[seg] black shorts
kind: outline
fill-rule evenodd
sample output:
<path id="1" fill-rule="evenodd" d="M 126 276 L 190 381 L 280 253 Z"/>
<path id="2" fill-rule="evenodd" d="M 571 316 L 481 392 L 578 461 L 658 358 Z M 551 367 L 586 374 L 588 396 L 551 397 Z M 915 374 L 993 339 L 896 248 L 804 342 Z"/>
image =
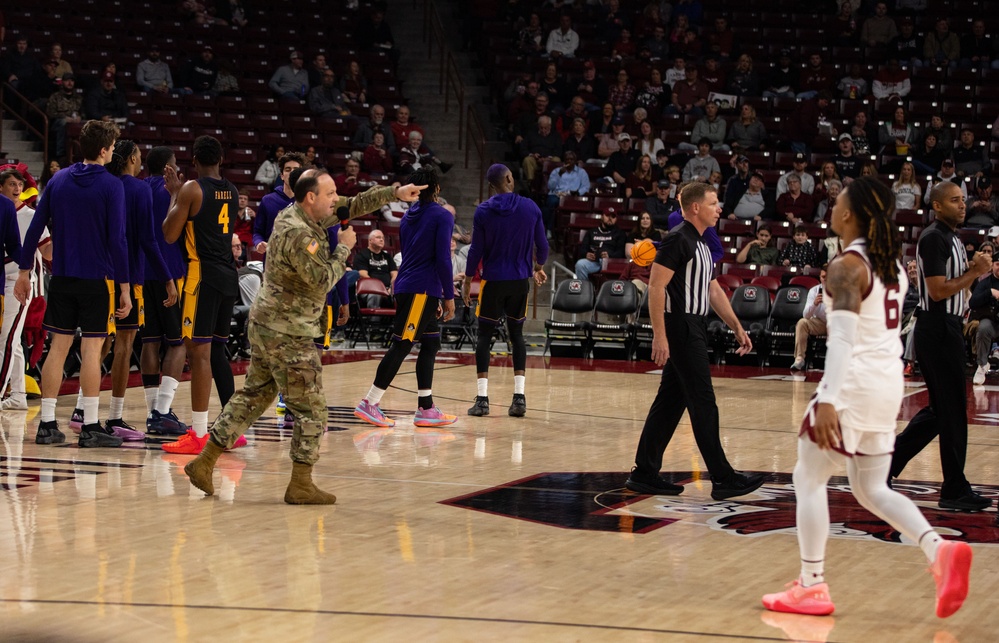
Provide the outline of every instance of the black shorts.
<path id="1" fill-rule="evenodd" d="M 530 291 L 530 279 L 491 281 L 482 280 L 480 286 L 477 315 L 480 321 L 496 323 L 505 315 L 509 322 L 521 323 L 525 320 Z"/>
<path id="2" fill-rule="evenodd" d="M 144 290 L 142 285 L 130 285 L 130 294 L 132 302 L 132 307 L 128 315 L 124 318 L 120 319 L 116 319 L 116 330 L 137 330 L 145 324 L 143 292 Z M 121 292 L 120 285 L 115 283 L 115 303 L 119 302 Z"/>
<path id="3" fill-rule="evenodd" d="M 75 334 L 77 327 L 81 330 L 84 337 L 106 337 L 115 332 L 115 320 L 114 313 L 116 308 L 115 285 L 111 280 L 97 279 L 88 279 L 54 276 L 50 282 L 47 297 L 47 305 L 43 325 L 44 330 L 59 334 Z"/>
<path id="4" fill-rule="evenodd" d="M 440 299 L 423 294 L 404 293 L 395 295 L 396 305 L 396 313 L 393 323 L 393 339 L 402 340 L 418 341 L 423 335 L 439 335 L 439 328 L 437 314 Z"/>
<path id="5" fill-rule="evenodd" d="M 153 342 L 164 341 L 170 345 L 179 345 L 183 343 L 181 329 L 181 309 L 179 300 L 171 307 L 164 306 L 163 302 L 167 299 L 166 282 L 155 280 L 147 280 L 143 287 L 145 310 L 145 319 L 141 329 L 142 342 Z M 178 279 L 177 288 L 179 293 L 182 287 Z"/>
<path id="6" fill-rule="evenodd" d="M 182 337 L 195 343 L 219 342 L 224 343 L 228 340 L 233 309 L 237 299 L 237 295 L 225 295 L 222 291 L 203 281 L 198 282 L 189 279 L 185 280 L 181 301 Z"/>

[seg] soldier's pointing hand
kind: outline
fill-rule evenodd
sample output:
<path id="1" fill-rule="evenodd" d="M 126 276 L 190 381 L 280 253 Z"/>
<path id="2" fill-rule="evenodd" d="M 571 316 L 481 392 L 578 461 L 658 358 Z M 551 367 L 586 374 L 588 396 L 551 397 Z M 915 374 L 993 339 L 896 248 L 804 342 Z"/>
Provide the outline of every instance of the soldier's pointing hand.
<path id="1" fill-rule="evenodd" d="M 419 192 L 428 187 L 424 185 L 419 186 L 411 184 L 400 186 L 395 189 L 395 195 L 398 200 L 409 202 L 415 202 L 419 197 Z"/>

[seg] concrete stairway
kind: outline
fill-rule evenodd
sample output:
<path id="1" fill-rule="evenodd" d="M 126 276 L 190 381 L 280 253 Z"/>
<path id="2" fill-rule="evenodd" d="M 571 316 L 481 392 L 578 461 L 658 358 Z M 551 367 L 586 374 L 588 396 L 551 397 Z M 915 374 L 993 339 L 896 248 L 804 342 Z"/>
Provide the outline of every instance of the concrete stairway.
<path id="1" fill-rule="evenodd" d="M 3 131 L 1 148 L 6 154 L 0 161 L 15 160 L 26 164 L 34 177 L 39 177 L 44 170 L 43 164 L 44 160 L 42 144 L 30 136 L 18 122 L 12 119 L 3 119 L 2 124 Z"/>

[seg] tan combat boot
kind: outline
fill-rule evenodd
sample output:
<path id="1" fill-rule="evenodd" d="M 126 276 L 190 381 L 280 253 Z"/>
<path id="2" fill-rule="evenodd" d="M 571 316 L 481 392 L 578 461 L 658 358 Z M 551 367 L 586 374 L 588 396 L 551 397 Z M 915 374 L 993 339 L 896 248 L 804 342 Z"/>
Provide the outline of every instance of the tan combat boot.
<path id="1" fill-rule="evenodd" d="M 293 462 L 292 477 L 285 494 L 284 501 L 289 504 L 330 505 L 336 503 L 336 496 L 318 489 L 313 482 L 311 475 L 313 467 L 307 464 L 297 462 Z"/>
<path id="2" fill-rule="evenodd" d="M 212 479 L 213 470 L 219 457 L 224 451 L 223 447 L 216 445 L 210 437 L 206 442 L 201 453 L 184 467 L 184 471 L 189 477 L 191 484 L 209 496 L 214 495 L 214 487 Z"/>

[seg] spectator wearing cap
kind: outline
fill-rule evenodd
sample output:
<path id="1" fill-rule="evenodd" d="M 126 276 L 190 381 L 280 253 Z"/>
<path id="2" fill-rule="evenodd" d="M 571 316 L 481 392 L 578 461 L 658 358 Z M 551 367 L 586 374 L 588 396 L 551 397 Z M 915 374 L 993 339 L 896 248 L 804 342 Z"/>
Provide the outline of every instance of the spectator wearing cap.
<path id="1" fill-rule="evenodd" d="M 742 54 L 738 59 L 735 68 L 728 77 L 728 82 L 726 88 L 727 93 L 739 96 L 756 96 L 760 95 L 760 80 L 758 75 L 753 68 L 753 59 L 747 54 Z"/>
<path id="2" fill-rule="evenodd" d="M 159 47 L 155 44 L 150 46 L 147 58 L 137 65 L 135 77 L 136 82 L 140 89 L 147 92 L 168 93 L 172 92 L 174 88 L 173 78 L 168 64 L 160 59 Z"/>
<path id="3" fill-rule="evenodd" d="M 600 138 L 597 149 L 597 153 L 600 158 L 608 158 L 614 153 L 620 150 L 620 138 L 622 134 L 627 134 L 624 131 L 625 124 L 623 119 L 615 117 L 611 123 L 611 131 L 599 136 Z"/>
<path id="4" fill-rule="evenodd" d="M 967 201 L 968 195 L 966 183 L 957 175 L 953 159 L 949 158 L 945 158 L 942 163 L 939 171 L 929 183 L 924 194 L 924 204 L 931 206 L 931 200 L 930 196 L 934 187 L 942 182 L 947 181 L 954 183 L 959 186 L 964 200 Z"/>
<path id="5" fill-rule="evenodd" d="M 218 74 L 218 65 L 214 58 L 214 53 L 211 45 L 205 45 L 199 56 L 189 58 L 179 72 L 178 80 L 184 94 L 199 93 L 209 93 L 213 90 Z"/>
<path id="6" fill-rule="evenodd" d="M 779 195 L 776 201 L 775 210 L 778 217 L 794 224 L 812 220 L 815 210 L 815 203 L 811 195 L 802 191 L 802 182 L 797 174 L 791 173 L 786 178 L 787 191 Z"/>
<path id="7" fill-rule="evenodd" d="M 546 115 L 538 117 L 536 127 L 525 135 L 518 145 L 522 162 L 523 178 L 528 184 L 532 184 L 538 172 L 547 160 L 558 162 L 562 147 L 561 137 L 554 130 L 551 117 Z"/>
<path id="8" fill-rule="evenodd" d="M 909 72 L 900 66 L 898 59 L 890 58 L 882 69 L 876 75 L 872 87 L 872 93 L 876 99 L 898 100 L 909 95 L 911 91 L 911 82 Z"/>
<path id="9" fill-rule="evenodd" d="M 711 144 L 711 149 L 715 151 L 727 151 L 731 149 L 725 142 L 727 130 L 727 124 L 725 120 L 718 116 L 719 108 L 717 102 L 712 101 L 705 104 L 704 109 L 705 115 L 696 122 L 692 131 L 690 142 L 679 142 L 678 148 L 685 151 L 697 151 L 700 140 L 707 139 Z"/>
<path id="10" fill-rule="evenodd" d="M 902 67 L 922 66 L 922 43 L 920 38 L 916 35 L 912 18 L 905 15 L 898 21 L 899 34 L 889 42 L 886 48 L 886 59 L 894 58 L 898 60 Z"/>
<path id="11" fill-rule="evenodd" d="M 307 96 L 309 89 L 309 76 L 308 71 L 304 69 L 304 60 L 300 51 L 291 51 L 289 63 L 278 68 L 268 82 L 268 86 L 277 97 L 286 100 L 298 100 L 303 99 Z"/>
<path id="12" fill-rule="evenodd" d="M 793 169 L 781 175 L 778 181 L 776 190 L 778 197 L 788 191 L 788 179 L 793 176 L 798 178 L 803 193 L 810 195 L 814 194 L 815 186 L 815 180 L 813 175 L 807 171 L 807 156 L 803 153 L 797 153 L 793 160 Z"/>
<path id="13" fill-rule="evenodd" d="M 553 58 L 570 58 L 574 57 L 580 44 L 580 40 L 578 35 L 572 28 L 572 20 L 571 15 L 567 13 L 563 13 L 559 18 L 559 27 L 550 31 L 546 44 L 546 50 L 549 56 Z"/>
<path id="14" fill-rule="evenodd" d="M 812 53 L 809 57 L 807 66 L 800 72 L 799 91 L 796 98 L 805 99 L 815 98 L 821 91 L 831 91 L 834 81 L 831 73 L 827 67 L 823 64 L 822 56 L 817 53 Z"/>
<path id="15" fill-rule="evenodd" d="M 720 172 L 720 167 L 718 162 L 711 154 L 712 143 L 708 138 L 703 138 L 698 141 L 697 154 L 690 158 L 684 167 L 682 177 L 684 182 L 692 181 L 701 182 L 707 182 L 713 172 Z"/>
<path id="16" fill-rule="evenodd" d="M 976 142 L 974 132 L 969 128 L 961 128 L 959 143 L 954 149 L 953 157 L 956 170 L 959 177 L 979 177 L 991 175 L 991 164 L 986 146 Z"/>
<path id="17" fill-rule="evenodd" d="M 574 269 L 577 279 L 587 280 L 591 274 L 598 272 L 602 269 L 602 259 L 617 258 L 624 258 L 624 250 L 627 239 L 625 231 L 617 227 L 617 213 L 612 207 L 602 212 L 600 226 L 588 230 L 579 249 L 585 254 L 575 263 Z"/>
<path id="18" fill-rule="evenodd" d="M 845 187 L 854 179 L 860 176 L 863 161 L 855 153 L 852 136 L 846 132 L 838 136 L 838 153 L 833 159 L 834 164 L 836 165 L 837 173 L 843 181 Z"/>
<path id="19" fill-rule="evenodd" d="M 837 88 L 842 98 L 850 100 L 860 100 L 867 96 L 868 92 L 868 82 L 862 75 L 861 68 L 858 63 L 852 63 L 849 68 L 849 73 L 838 81 Z"/>
<path id="20" fill-rule="evenodd" d="M 799 70 L 792 68 L 791 53 L 789 49 L 782 49 L 779 54 L 778 62 L 770 72 L 765 82 L 765 88 L 762 94 L 764 98 L 794 98 L 796 94 L 799 80 Z"/>
<path id="21" fill-rule="evenodd" d="M 895 21 L 887 15 L 888 9 L 886 2 L 878 2 L 875 6 L 874 14 L 866 19 L 863 24 L 860 37 L 863 45 L 870 48 L 874 48 L 886 45 L 899 34 Z"/>
<path id="22" fill-rule="evenodd" d="M 946 18 L 941 17 L 936 20 L 934 31 L 926 34 L 923 43 L 923 52 L 924 64 L 932 66 L 937 65 L 941 66 L 956 67 L 960 56 L 960 41 L 958 36 L 949 30 L 949 23 Z"/>
<path id="23" fill-rule="evenodd" d="M 621 133 L 618 138 L 619 149 L 615 152 L 611 154 L 604 169 L 604 176 L 611 177 L 618 185 L 624 185 L 633 172 L 636 167 L 640 157 L 638 151 L 633 148 L 631 135 L 625 133 Z"/>
<path id="24" fill-rule="evenodd" d="M 999 225 L 999 196 L 993 194 L 992 182 L 990 178 L 982 176 L 977 178 L 973 183 L 974 188 L 973 193 L 968 200 L 967 214 L 964 227 L 990 228 Z"/>
<path id="25" fill-rule="evenodd" d="M 570 90 L 583 98 L 587 110 L 591 112 L 600 110 L 602 105 L 606 102 L 608 93 L 608 88 L 607 84 L 597 73 L 595 65 L 592 61 L 588 60 L 584 62 L 582 76 L 575 82 L 575 88 Z"/>
<path id="26" fill-rule="evenodd" d="M 676 82 L 672 89 L 672 102 L 667 108 L 667 112 L 673 114 L 697 116 L 703 116 L 705 112 L 704 108 L 707 103 L 709 91 L 707 85 L 699 79 L 697 67 L 691 66 L 686 69 L 685 78 Z"/>
<path id="27" fill-rule="evenodd" d="M 765 193 L 765 183 L 762 173 L 755 172 L 750 175 L 748 188 L 738 200 L 733 210 L 726 217 L 731 220 L 746 220 L 759 221 L 773 218 L 774 208 L 773 204 Z"/>
<path id="28" fill-rule="evenodd" d="M 671 213 L 679 209 L 679 202 L 671 196 L 671 184 L 670 180 L 666 178 L 662 178 L 656 184 L 655 193 L 647 197 L 644 203 L 644 208 L 652 217 L 654 226 L 659 229 L 668 230 L 668 218 Z"/>
<path id="29" fill-rule="evenodd" d="M 48 99 L 46 107 L 46 114 L 49 120 L 50 129 L 55 146 L 55 158 L 62 159 L 66 156 L 66 123 L 81 123 L 83 100 L 82 94 L 75 89 L 75 77 L 71 72 L 63 75 L 60 89 L 51 95 Z"/>
<path id="30" fill-rule="evenodd" d="M 739 117 L 729 129 L 728 140 L 732 150 L 736 152 L 753 151 L 760 151 L 766 149 L 767 131 L 757 118 L 755 108 L 748 104 L 742 104 Z"/>
<path id="31" fill-rule="evenodd" d="M 119 122 L 123 123 L 128 118 L 128 108 L 125 93 L 117 88 L 113 72 L 106 71 L 103 75 L 99 86 L 94 88 L 87 94 L 84 104 L 84 115 L 89 119 Z"/>
<path id="32" fill-rule="evenodd" d="M 730 164 L 735 171 L 726 184 L 723 203 L 723 216 L 726 216 L 732 212 L 742 196 L 748 189 L 751 175 L 749 158 L 743 155 L 735 155 L 730 159 Z"/>

